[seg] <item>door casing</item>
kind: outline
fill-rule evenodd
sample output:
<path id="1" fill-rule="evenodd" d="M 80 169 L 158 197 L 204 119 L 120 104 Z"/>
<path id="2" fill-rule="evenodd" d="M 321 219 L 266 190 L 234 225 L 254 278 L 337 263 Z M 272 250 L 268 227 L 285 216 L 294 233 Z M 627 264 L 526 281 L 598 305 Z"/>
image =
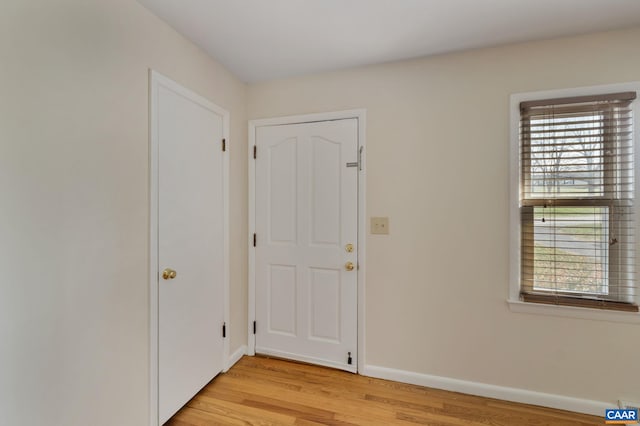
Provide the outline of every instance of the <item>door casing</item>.
<path id="1" fill-rule="evenodd" d="M 158 233 L 159 183 L 158 152 L 159 146 L 158 131 L 158 87 L 166 87 L 222 116 L 223 120 L 223 137 L 226 141 L 226 150 L 228 154 L 230 149 L 229 136 L 230 113 L 205 98 L 189 90 L 154 70 L 149 69 L 149 109 L 150 113 L 149 128 L 149 180 L 150 184 L 149 199 L 149 367 L 149 417 L 151 426 L 157 426 L 159 421 L 158 352 L 158 321 L 159 317 L 158 302 Z M 229 155 L 222 156 L 223 196 L 224 258 L 223 289 L 224 322 L 229 326 L 229 266 Z M 229 369 L 229 337 L 223 339 L 223 373 Z"/>
<path id="2" fill-rule="evenodd" d="M 365 364 L 365 281 L 366 269 L 365 265 L 366 239 L 366 109 L 356 109 L 342 111 L 290 116 L 253 120 L 249 120 L 248 147 L 249 210 L 248 237 L 249 256 L 248 287 L 248 332 L 247 355 L 255 355 L 255 336 L 253 332 L 253 324 L 255 320 L 256 299 L 255 250 L 253 246 L 253 235 L 256 231 L 256 208 L 255 197 L 256 193 L 255 182 L 256 171 L 253 155 L 256 142 L 256 128 L 264 126 L 296 124 L 354 118 L 358 120 L 358 144 L 359 160 L 358 193 L 358 239 L 357 284 L 358 288 L 357 307 L 358 311 L 357 320 L 358 370 L 361 371 Z"/>

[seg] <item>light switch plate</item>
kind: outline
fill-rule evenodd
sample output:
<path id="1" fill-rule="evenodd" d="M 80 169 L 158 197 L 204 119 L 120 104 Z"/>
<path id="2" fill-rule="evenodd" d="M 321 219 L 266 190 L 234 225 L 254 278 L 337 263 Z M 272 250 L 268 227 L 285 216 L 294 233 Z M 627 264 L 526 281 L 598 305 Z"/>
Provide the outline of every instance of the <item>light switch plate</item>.
<path id="1" fill-rule="evenodd" d="M 371 234 L 389 234 L 389 217 L 371 217 Z"/>

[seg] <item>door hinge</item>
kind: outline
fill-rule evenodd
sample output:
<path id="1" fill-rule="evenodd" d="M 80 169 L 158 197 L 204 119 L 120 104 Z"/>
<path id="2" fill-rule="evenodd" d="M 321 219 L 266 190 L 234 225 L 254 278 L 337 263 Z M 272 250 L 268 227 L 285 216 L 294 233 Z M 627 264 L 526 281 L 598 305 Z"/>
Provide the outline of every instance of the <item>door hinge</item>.
<path id="1" fill-rule="evenodd" d="M 222 337 L 225 338 L 226 338 L 226 323 L 223 323 L 222 330 Z"/>
<path id="2" fill-rule="evenodd" d="M 253 321 L 253 332 L 254 336 L 256 334 L 257 326 L 256 321 Z"/>
<path id="3" fill-rule="evenodd" d="M 347 364 L 350 365 L 352 364 L 352 361 L 351 352 L 348 352 L 348 355 Z"/>
<path id="4" fill-rule="evenodd" d="M 253 150 L 253 158 L 256 159 L 257 159 L 257 145 L 254 145 Z"/>
<path id="5" fill-rule="evenodd" d="M 253 235 L 253 247 L 256 247 L 257 245 L 257 236 L 255 232 Z"/>
<path id="6" fill-rule="evenodd" d="M 225 152 L 226 150 L 226 139 L 223 138 L 222 141 L 222 151 Z"/>

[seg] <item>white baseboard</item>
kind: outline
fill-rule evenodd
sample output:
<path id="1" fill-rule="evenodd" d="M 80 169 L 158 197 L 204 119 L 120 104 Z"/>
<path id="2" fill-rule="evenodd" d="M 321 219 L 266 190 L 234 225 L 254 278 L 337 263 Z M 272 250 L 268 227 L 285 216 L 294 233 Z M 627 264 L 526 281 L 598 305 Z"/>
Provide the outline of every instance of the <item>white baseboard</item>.
<path id="1" fill-rule="evenodd" d="M 582 413 L 598 416 L 603 416 L 606 408 L 615 408 L 618 404 L 599 401 L 588 400 L 515 388 L 505 387 L 424 374 L 371 365 L 366 365 L 361 371 L 361 375 L 377 378 L 412 384 L 485 397 L 535 405 Z"/>
<path id="2" fill-rule="evenodd" d="M 247 352 L 247 347 L 246 345 L 242 345 L 232 354 L 230 355 L 228 360 L 227 361 L 227 366 L 225 370 L 226 371 L 235 365 Z"/>

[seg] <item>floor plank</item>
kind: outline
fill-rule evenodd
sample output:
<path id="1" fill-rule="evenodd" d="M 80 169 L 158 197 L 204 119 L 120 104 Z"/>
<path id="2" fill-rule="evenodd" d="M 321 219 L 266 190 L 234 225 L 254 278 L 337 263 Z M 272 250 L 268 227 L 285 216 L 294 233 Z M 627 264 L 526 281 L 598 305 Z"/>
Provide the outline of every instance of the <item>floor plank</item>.
<path id="1" fill-rule="evenodd" d="M 405 425 L 460 426 L 586 426 L 603 425 L 603 420 L 598 417 L 480 397 L 371 378 L 322 367 L 263 357 L 243 357 L 233 368 L 213 380 L 166 423 L 170 426 L 194 426 L 225 425 L 262 426 L 272 425 L 303 426 L 325 425 L 346 426 L 362 425 L 371 426 Z"/>

